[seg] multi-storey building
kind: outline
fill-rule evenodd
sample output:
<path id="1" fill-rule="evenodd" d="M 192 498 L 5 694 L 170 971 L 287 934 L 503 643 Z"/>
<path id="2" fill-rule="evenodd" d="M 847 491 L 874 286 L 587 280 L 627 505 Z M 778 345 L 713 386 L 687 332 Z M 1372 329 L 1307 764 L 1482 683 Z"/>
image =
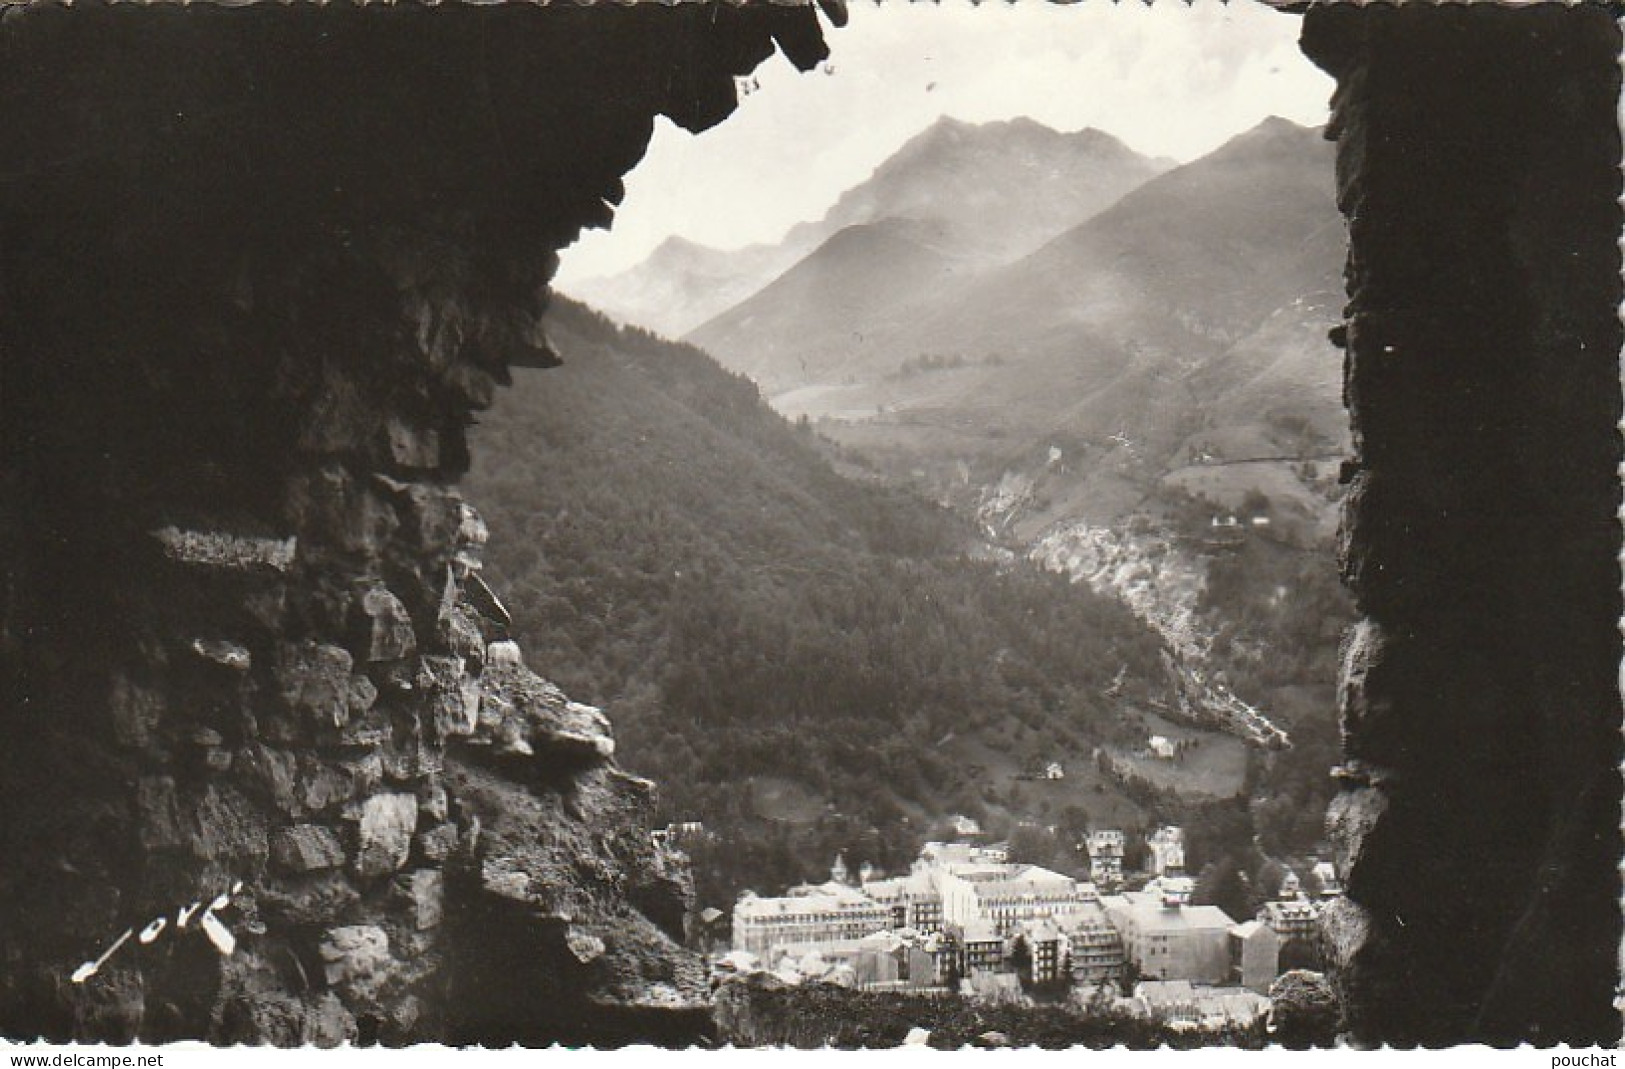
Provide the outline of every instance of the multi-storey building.
<path id="1" fill-rule="evenodd" d="M 1065 977 L 1070 979 L 1070 940 L 1063 930 L 1050 921 L 1027 921 L 1019 924 L 1015 929 L 1013 941 L 1024 948 L 1028 959 L 1029 981 L 1034 984 L 1051 984 Z"/>
<path id="2" fill-rule="evenodd" d="M 1005 939 L 992 925 L 984 921 L 973 921 L 950 931 L 958 931 L 961 975 L 968 977 L 977 972 L 999 972 L 1005 970 L 1007 952 Z"/>
<path id="3" fill-rule="evenodd" d="M 911 866 L 914 871 L 945 865 L 1000 865 L 1008 862 L 1008 849 L 998 844 L 982 846 L 964 842 L 945 842 L 932 841 L 924 844 L 916 860 Z"/>
<path id="4" fill-rule="evenodd" d="M 1145 891 L 1105 897 L 1101 900 L 1111 921 L 1122 935 L 1126 957 L 1142 978 L 1158 980 L 1185 980 L 1216 985 L 1227 981 L 1231 973 L 1230 930 L 1236 923 L 1218 907 L 1187 905 L 1179 895 L 1165 895 L 1155 882 Z"/>
<path id="5" fill-rule="evenodd" d="M 1266 902 L 1260 911 L 1259 918 L 1279 935 L 1283 943 L 1290 940 L 1312 938 L 1319 928 L 1320 909 L 1317 903 L 1307 898 L 1296 897 Z"/>
<path id="6" fill-rule="evenodd" d="M 916 870 L 906 876 L 881 879 L 868 879 L 862 885 L 862 891 L 873 900 L 889 908 L 894 928 L 911 927 L 923 934 L 941 931 L 943 922 L 942 899 L 932 872 L 928 870 Z"/>
<path id="7" fill-rule="evenodd" d="M 963 958 L 961 946 L 957 938 L 945 931 L 925 938 L 919 947 L 930 957 L 932 964 L 932 975 L 937 982 L 946 982 L 952 974 L 963 975 Z"/>
<path id="8" fill-rule="evenodd" d="M 1183 831 L 1180 827 L 1165 826 L 1159 828 L 1147 839 L 1153 873 L 1159 877 L 1171 874 L 1183 874 L 1185 861 L 1184 854 L 1184 838 Z"/>
<path id="9" fill-rule="evenodd" d="M 848 944 L 877 931 L 911 929 L 926 937 L 954 926 L 961 970 L 1002 967 L 1007 953 L 1006 939 L 1017 927 L 1049 924 L 1056 935 L 1041 948 L 1043 973 L 1064 969 L 1061 947 L 1081 910 L 1090 909 L 1097 918 L 1103 916 L 1095 886 L 1034 865 L 1008 864 L 1004 852 L 965 843 L 928 843 L 906 876 L 876 879 L 872 869 L 860 872 L 861 888 L 854 888 L 842 880 L 852 872 L 839 857 L 833 867 L 831 882 L 796 888 L 781 898 L 763 898 L 747 893 L 734 908 L 733 947 L 768 958 L 790 946 L 801 953 Z M 1105 962 L 1089 966 L 1104 976 L 1121 972 Z M 1091 962 L 1100 954 L 1101 935 L 1097 933 Z"/>
<path id="10" fill-rule="evenodd" d="M 891 926 L 891 910 L 853 888 L 832 881 L 826 884 L 793 888 L 785 897 L 765 898 L 746 892 L 734 906 L 732 927 L 734 947 L 769 960 L 775 947 L 791 945 L 812 946 L 841 943 L 858 939 Z"/>
<path id="11" fill-rule="evenodd" d="M 1179 875 L 1165 875 L 1147 884 L 1145 890 L 1160 895 L 1164 905 L 1168 907 L 1188 905 L 1194 893 L 1194 881 L 1188 877 Z"/>
<path id="12" fill-rule="evenodd" d="M 1076 985 L 1087 987 L 1120 983 L 1125 975 L 1126 956 L 1122 936 L 1106 915 L 1105 909 L 1097 902 L 1085 906 L 1071 921 L 1068 931 L 1072 974 Z"/>
<path id="13" fill-rule="evenodd" d="M 1020 922 L 1048 920 L 1063 922 L 1078 912 L 1083 903 L 1077 881 L 1039 866 L 1019 865 L 970 866 L 946 865 L 938 869 L 937 882 L 941 897 L 944 921 L 965 925 L 977 920 L 989 922 L 1001 936 L 1008 934 Z"/>
<path id="14" fill-rule="evenodd" d="M 1230 931 L 1232 966 L 1231 982 L 1266 995 L 1270 986 L 1279 974 L 1279 956 L 1281 940 L 1275 931 L 1260 921 L 1252 920 L 1234 926 Z"/>
<path id="15" fill-rule="evenodd" d="M 1094 884 L 1105 887 L 1115 887 L 1121 883 L 1126 839 L 1125 833 L 1117 829 L 1101 829 L 1090 832 L 1087 842 L 1087 847 L 1090 858 L 1090 879 Z"/>

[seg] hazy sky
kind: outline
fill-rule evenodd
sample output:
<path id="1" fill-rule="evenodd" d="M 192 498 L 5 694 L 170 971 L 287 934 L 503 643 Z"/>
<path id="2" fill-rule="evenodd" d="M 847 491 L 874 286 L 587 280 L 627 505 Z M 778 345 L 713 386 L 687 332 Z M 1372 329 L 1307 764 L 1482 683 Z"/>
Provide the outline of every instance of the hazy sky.
<path id="1" fill-rule="evenodd" d="M 842 191 L 859 183 L 901 144 L 943 114 L 976 123 L 1025 115 L 1065 132 L 1091 126 L 1113 133 L 1139 152 L 1193 160 L 1273 113 L 1311 126 L 1325 122 L 1332 83 L 1297 50 L 1298 19 L 1243 0 L 1225 6 L 1213 0 L 1114 3 L 1086 0 L 1074 6 L 1027 0 L 1010 3 L 945 0 L 941 3 L 852 2 L 848 26 L 825 31 L 833 54 L 823 69 L 801 74 L 779 55 L 763 63 L 735 115 L 697 137 L 661 118 L 644 160 L 626 180 L 627 194 L 612 232 L 591 232 L 564 254 L 560 283 L 616 272 L 636 264 L 672 233 L 725 249 L 778 238 L 795 222 L 821 217 Z"/>

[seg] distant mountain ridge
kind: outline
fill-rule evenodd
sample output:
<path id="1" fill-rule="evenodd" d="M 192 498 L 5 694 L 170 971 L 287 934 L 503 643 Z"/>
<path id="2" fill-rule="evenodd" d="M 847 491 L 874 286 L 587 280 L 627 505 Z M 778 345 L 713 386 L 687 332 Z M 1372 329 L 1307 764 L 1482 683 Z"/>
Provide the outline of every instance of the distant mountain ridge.
<path id="1" fill-rule="evenodd" d="M 845 228 L 896 219 L 936 227 L 942 250 L 981 268 L 1013 260 L 1112 203 L 1126 192 L 1172 166 L 1172 161 L 1143 157 L 1106 132 L 1090 129 L 1063 134 L 1027 118 L 976 124 L 944 117 L 906 142 L 863 182 L 842 194 L 821 219 L 795 225 L 780 242 L 724 251 L 679 238 L 667 239 L 645 262 L 615 276 L 587 280 L 570 288 L 570 293 L 619 319 L 673 338 L 689 333 L 754 294 Z"/>
<path id="2" fill-rule="evenodd" d="M 943 227 L 891 216 L 880 221 L 846 226 L 752 297 L 690 334 L 691 342 L 721 355 L 731 368 L 751 377 L 767 391 L 836 374 L 849 354 L 865 351 L 865 336 L 903 328 L 913 306 L 976 275 L 977 261 L 954 254 L 955 244 Z"/>
<path id="3" fill-rule="evenodd" d="M 566 288 L 570 295 L 599 309 L 624 324 L 639 326 L 669 338 L 679 338 L 698 324 L 744 300 L 800 258 L 804 251 L 784 244 L 759 244 L 736 250 L 722 250 L 673 235 L 660 244 L 644 261 L 618 274 L 585 280 Z"/>
<path id="4" fill-rule="evenodd" d="M 868 180 L 843 194 L 821 221 L 792 228 L 785 243 L 794 247 L 813 247 L 841 228 L 895 218 L 938 224 L 951 251 L 989 265 L 1014 261 L 1070 227 L 1079 224 L 1147 180 L 1175 165 L 1171 160 L 1146 158 L 1109 134 L 1091 127 L 1065 134 L 1025 117 L 977 125 L 945 116 L 913 138 L 879 166 Z"/>
<path id="5" fill-rule="evenodd" d="M 783 276 L 787 282 L 827 259 L 820 271 L 885 289 L 851 311 L 822 307 L 810 287 L 769 287 L 690 336 L 725 363 L 757 377 L 781 412 L 823 420 L 824 432 L 904 473 L 923 473 L 938 492 L 953 495 L 956 481 L 972 496 L 1013 467 L 1047 483 L 1044 508 L 1027 508 L 1022 530 L 1074 517 L 1080 508 L 1101 523 L 1133 506 L 1162 476 L 1205 450 L 1215 458 L 1337 449 L 1343 440 L 1338 359 L 1324 338 L 1340 303 L 1343 228 L 1334 201 L 1330 147 L 1314 129 L 1271 118 L 1198 160 L 1157 176 L 1017 261 L 978 272 L 961 260 L 955 271 L 903 275 L 821 249 Z"/>

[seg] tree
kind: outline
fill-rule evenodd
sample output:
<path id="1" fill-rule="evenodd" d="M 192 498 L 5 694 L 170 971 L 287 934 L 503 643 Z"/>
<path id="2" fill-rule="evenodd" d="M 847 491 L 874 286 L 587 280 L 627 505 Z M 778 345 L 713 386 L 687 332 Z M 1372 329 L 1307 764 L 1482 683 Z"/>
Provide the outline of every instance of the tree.
<path id="1" fill-rule="evenodd" d="M 1233 858 L 1228 855 L 1207 865 L 1200 873 L 1193 892 L 1192 901 L 1196 904 L 1217 906 L 1236 921 L 1245 920 L 1253 915 L 1247 887 Z"/>
<path id="2" fill-rule="evenodd" d="M 1123 865 L 1126 872 L 1146 870 L 1149 860 L 1149 849 L 1140 831 L 1136 829 L 1128 829 L 1125 839 Z"/>
<path id="3" fill-rule="evenodd" d="M 1266 859 L 1259 868 L 1255 880 L 1256 893 L 1259 897 L 1259 904 L 1274 898 L 1279 892 L 1288 870 L 1285 865 L 1272 859 Z"/>
<path id="4" fill-rule="evenodd" d="M 1055 835 L 1044 828 L 1034 824 L 1021 824 L 1013 832 L 1009 841 L 1009 859 L 1011 863 L 1036 865 L 1047 867 L 1065 863 L 1060 844 Z"/>
<path id="5" fill-rule="evenodd" d="M 959 551 L 974 534 L 968 523 L 908 490 L 844 477 L 828 463 L 830 449 L 804 421 L 797 430 L 772 411 L 749 380 L 724 371 L 698 350 L 627 330 L 561 297 L 549 311 L 549 326 L 569 364 L 545 381 L 521 380 L 476 433 L 473 489 L 492 531 L 487 573 L 513 612 L 515 638 L 571 696 L 605 708 L 627 767 L 660 783 L 664 819 L 702 819 L 720 838 L 694 866 L 706 899 L 727 903 L 741 886 L 770 891 L 802 875 L 769 827 L 783 809 L 800 829 L 815 801 L 837 798 L 851 825 L 818 829 L 818 868 L 834 845 L 893 868 L 914 854 L 922 837 L 906 817 L 962 810 L 987 826 L 1031 814 L 1052 792 L 1024 785 L 1001 810 L 1008 781 L 977 797 L 992 778 L 935 751 L 950 731 L 1022 756 L 1041 737 L 1047 750 L 1105 743 L 1113 710 L 1093 697 L 1127 664 L 1126 692 L 1149 691 L 1159 677 L 1157 638 L 1119 602 L 1031 566 L 968 560 Z M 1012 748 L 1008 733 L 1017 727 L 1028 744 Z M 939 367 L 963 357 L 936 353 Z M 1046 843 L 1036 856 L 1055 863 Z M 767 785 L 791 785 L 773 798 Z"/>
<path id="6" fill-rule="evenodd" d="M 1067 805 L 1062 809 L 1057 821 L 1057 835 L 1061 837 L 1065 845 L 1073 847 L 1086 840 L 1091 828 L 1089 816 L 1086 810 L 1076 805 Z"/>
<path id="7" fill-rule="evenodd" d="M 1010 954 L 1010 962 L 1024 989 L 1031 991 L 1034 982 L 1033 967 L 1033 953 L 1027 936 L 1023 933 L 1015 938 Z"/>

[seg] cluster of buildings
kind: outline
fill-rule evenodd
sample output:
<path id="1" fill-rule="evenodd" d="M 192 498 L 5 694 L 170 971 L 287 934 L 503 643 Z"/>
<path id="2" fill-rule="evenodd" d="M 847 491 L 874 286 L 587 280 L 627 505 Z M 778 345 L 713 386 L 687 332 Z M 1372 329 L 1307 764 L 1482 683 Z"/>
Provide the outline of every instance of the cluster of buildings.
<path id="1" fill-rule="evenodd" d="M 1095 982 L 1119 979 L 1123 970 L 1122 943 L 1102 912 L 1094 887 L 1037 865 L 1010 863 L 1005 849 L 959 842 L 926 844 L 907 874 L 883 879 L 865 865 L 854 880 L 843 859 L 837 858 L 828 882 L 795 887 L 779 898 L 743 894 L 733 909 L 731 969 L 746 968 L 753 962 L 789 979 L 827 979 L 837 964 L 848 966 L 857 986 L 901 984 L 938 987 L 959 981 L 987 987 L 980 975 L 1021 974 L 1030 984 L 1070 983 L 1076 969 Z M 891 956 L 895 967 L 872 960 L 877 952 Z M 803 962 L 823 971 L 809 974 Z"/>
<path id="2" fill-rule="evenodd" d="M 787 982 L 825 980 L 873 990 L 954 988 L 991 1000 L 1022 997 L 1022 989 L 1037 986 L 1117 995 L 1133 980 L 1137 1007 L 1205 1025 L 1246 1015 L 1279 974 L 1281 946 L 1314 932 L 1324 898 L 1338 892 L 1329 864 L 1315 868 L 1322 897 L 1306 895 L 1293 874 L 1256 918 L 1239 924 L 1217 906 L 1191 904 L 1194 883 L 1184 872 L 1184 838 L 1179 828 L 1160 828 L 1146 840 L 1152 877 L 1140 889 L 1122 889 L 1125 834 L 1117 830 L 1097 830 L 1087 838 L 1091 880 L 1079 880 L 1036 865 L 1011 862 L 1004 849 L 961 842 L 928 842 L 905 875 L 880 877 L 866 864 L 854 876 L 838 857 L 827 882 L 795 887 L 779 898 L 742 894 L 733 911 L 732 952 L 718 961 L 721 971 L 774 973 Z"/>

